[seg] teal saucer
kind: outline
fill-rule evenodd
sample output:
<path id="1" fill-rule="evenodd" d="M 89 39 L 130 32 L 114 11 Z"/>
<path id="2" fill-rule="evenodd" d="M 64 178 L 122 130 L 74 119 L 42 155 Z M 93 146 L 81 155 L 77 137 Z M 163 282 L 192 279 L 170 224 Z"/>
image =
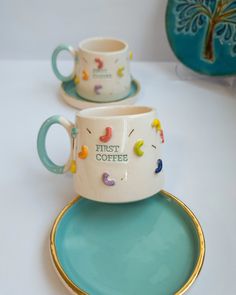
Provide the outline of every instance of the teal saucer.
<path id="1" fill-rule="evenodd" d="M 59 275 L 67 287 L 75 294 L 106 295 L 164 295 L 183 294 L 194 282 L 200 271 L 204 260 L 205 248 L 204 236 L 200 225 L 193 213 L 178 199 L 164 190 L 152 197 L 135 203 L 117 204 L 108 204 L 91 201 L 83 198 L 77 198 L 63 209 L 54 224 L 51 234 L 50 246 L 53 262 Z"/>
<path id="2" fill-rule="evenodd" d="M 129 95 L 126 97 L 122 99 L 116 101 L 110 102 L 95 102 L 87 100 L 81 97 L 76 91 L 76 86 L 73 80 L 67 82 L 63 82 L 61 85 L 60 93 L 63 100 L 70 105 L 78 109 L 82 109 L 92 107 L 107 105 L 120 105 L 118 104 L 126 105 L 130 105 L 135 103 L 140 93 L 141 88 L 140 83 L 136 80 L 132 80 L 130 91 Z"/>

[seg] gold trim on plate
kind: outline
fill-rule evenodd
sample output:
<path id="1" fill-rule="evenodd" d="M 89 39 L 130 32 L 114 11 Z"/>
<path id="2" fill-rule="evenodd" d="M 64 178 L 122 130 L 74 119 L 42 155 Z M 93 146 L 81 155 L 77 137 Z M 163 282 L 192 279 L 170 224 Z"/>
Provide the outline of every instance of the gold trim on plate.
<path id="1" fill-rule="evenodd" d="M 198 235 L 199 243 L 199 256 L 194 270 L 192 274 L 188 280 L 181 289 L 176 292 L 175 295 L 181 295 L 185 293 L 190 287 L 194 282 L 198 276 L 201 270 L 204 261 L 205 253 L 205 241 L 203 231 L 200 224 L 198 220 L 192 211 L 181 201 L 173 195 L 163 190 L 162 189 L 161 193 L 166 196 L 170 198 L 183 208 L 183 209 L 189 216 L 192 220 L 196 229 Z M 56 248 L 55 243 L 55 239 L 57 227 L 67 210 L 75 204 L 80 197 L 79 195 L 63 209 L 57 217 L 53 225 L 50 235 L 50 250 L 52 259 L 58 273 L 65 284 L 69 287 L 71 291 L 78 295 L 90 295 L 81 289 L 71 281 L 64 271 L 61 265 L 57 256 Z"/>

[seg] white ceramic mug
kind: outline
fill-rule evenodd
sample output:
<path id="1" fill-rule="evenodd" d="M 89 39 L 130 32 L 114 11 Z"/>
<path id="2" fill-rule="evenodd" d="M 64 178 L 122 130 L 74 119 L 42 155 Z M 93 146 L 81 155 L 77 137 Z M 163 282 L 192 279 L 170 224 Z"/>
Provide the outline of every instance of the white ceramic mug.
<path id="1" fill-rule="evenodd" d="M 92 38 L 82 41 L 79 45 L 78 49 L 76 51 L 72 46 L 64 45 L 59 45 L 54 51 L 52 55 L 52 65 L 55 75 L 62 81 L 68 81 L 74 79 L 77 91 L 80 96 L 85 99 L 97 102 L 110 102 L 125 98 L 129 95 L 131 84 L 131 78 L 129 61 L 132 56 L 132 52 L 129 52 L 128 45 L 126 42 L 117 39 L 107 38 Z M 66 77 L 59 72 L 57 65 L 57 60 L 58 54 L 63 50 L 69 51 L 75 59 L 75 65 L 74 72 L 70 75 Z"/>
<path id="2" fill-rule="evenodd" d="M 82 196 L 86 198 L 98 201 L 113 203 L 128 202 L 143 199 L 153 195 L 163 188 L 163 166 L 160 149 L 162 143 L 164 142 L 163 133 L 160 122 L 156 117 L 156 113 L 155 109 L 144 106 L 111 106 L 109 107 L 103 107 L 86 109 L 77 113 L 75 123 L 74 124 L 60 116 L 54 116 L 46 120 L 41 127 L 38 136 L 38 150 L 39 156 L 42 162 L 47 169 L 55 173 L 63 173 L 67 171 L 74 173 L 74 181 L 75 191 Z M 45 145 L 46 134 L 51 125 L 57 123 L 65 127 L 68 132 L 71 139 L 71 153 L 67 164 L 63 166 L 58 166 L 51 161 L 48 156 Z"/>

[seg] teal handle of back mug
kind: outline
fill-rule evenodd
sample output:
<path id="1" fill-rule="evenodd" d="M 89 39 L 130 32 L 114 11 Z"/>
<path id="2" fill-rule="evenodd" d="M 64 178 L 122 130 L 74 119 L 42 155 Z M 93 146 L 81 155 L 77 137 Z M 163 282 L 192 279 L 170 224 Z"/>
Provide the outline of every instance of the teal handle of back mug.
<path id="1" fill-rule="evenodd" d="M 58 79 L 64 82 L 69 81 L 73 79 L 75 74 L 74 71 L 69 75 L 67 76 L 62 75 L 59 70 L 58 68 L 57 61 L 58 56 L 61 51 L 67 51 L 73 56 L 75 64 L 76 62 L 76 50 L 71 46 L 63 44 L 62 44 L 57 47 L 56 48 L 53 52 L 51 60 L 52 64 L 52 68 L 54 73 Z"/>
<path id="2" fill-rule="evenodd" d="M 39 131 L 37 141 L 37 148 L 39 157 L 44 166 L 50 171 L 57 174 L 62 174 L 68 171 L 71 167 L 72 162 L 73 158 L 73 144 L 74 136 L 73 138 L 74 125 L 69 121 L 63 117 L 58 115 L 57 116 L 53 116 L 47 119 L 42 125 Z M 61 166 L 55 164 L 49 157 L 46 148 L 46 138 L 49 128 L 54 124 L 58 124 L 64 127 L 69 135 L 71 144 L 71 150 L 69 158 L 66 164 Z"/>

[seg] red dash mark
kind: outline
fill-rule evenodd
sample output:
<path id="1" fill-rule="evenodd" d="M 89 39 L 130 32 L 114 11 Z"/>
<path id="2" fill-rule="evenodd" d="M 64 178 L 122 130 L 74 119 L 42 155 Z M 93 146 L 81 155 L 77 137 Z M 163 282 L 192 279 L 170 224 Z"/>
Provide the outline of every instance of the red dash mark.
<path id="1" fill-rule="evenodd" d="M 160 136 L 163 144 L 164 142 L 164 134 L 162 129 L 158 132 L 160 132 Z"/>
<path id="2" fill-rule="evenodd" d="M 98 69 L 102 69 L 103 67 L 103 61 L 99 58 L 95 58 L 95 61 L 97 64 Z"/>
<path id="3" fill-rule="evenodd" d="M 110 127 L 106 127 L 105 131 L 106 129 L 106 131 L 105 135 L 99 137 L 100 141 L 104 142 L 105 143 L 109 141 L 111 139 L 112 135 L 112 128 Z"/>

